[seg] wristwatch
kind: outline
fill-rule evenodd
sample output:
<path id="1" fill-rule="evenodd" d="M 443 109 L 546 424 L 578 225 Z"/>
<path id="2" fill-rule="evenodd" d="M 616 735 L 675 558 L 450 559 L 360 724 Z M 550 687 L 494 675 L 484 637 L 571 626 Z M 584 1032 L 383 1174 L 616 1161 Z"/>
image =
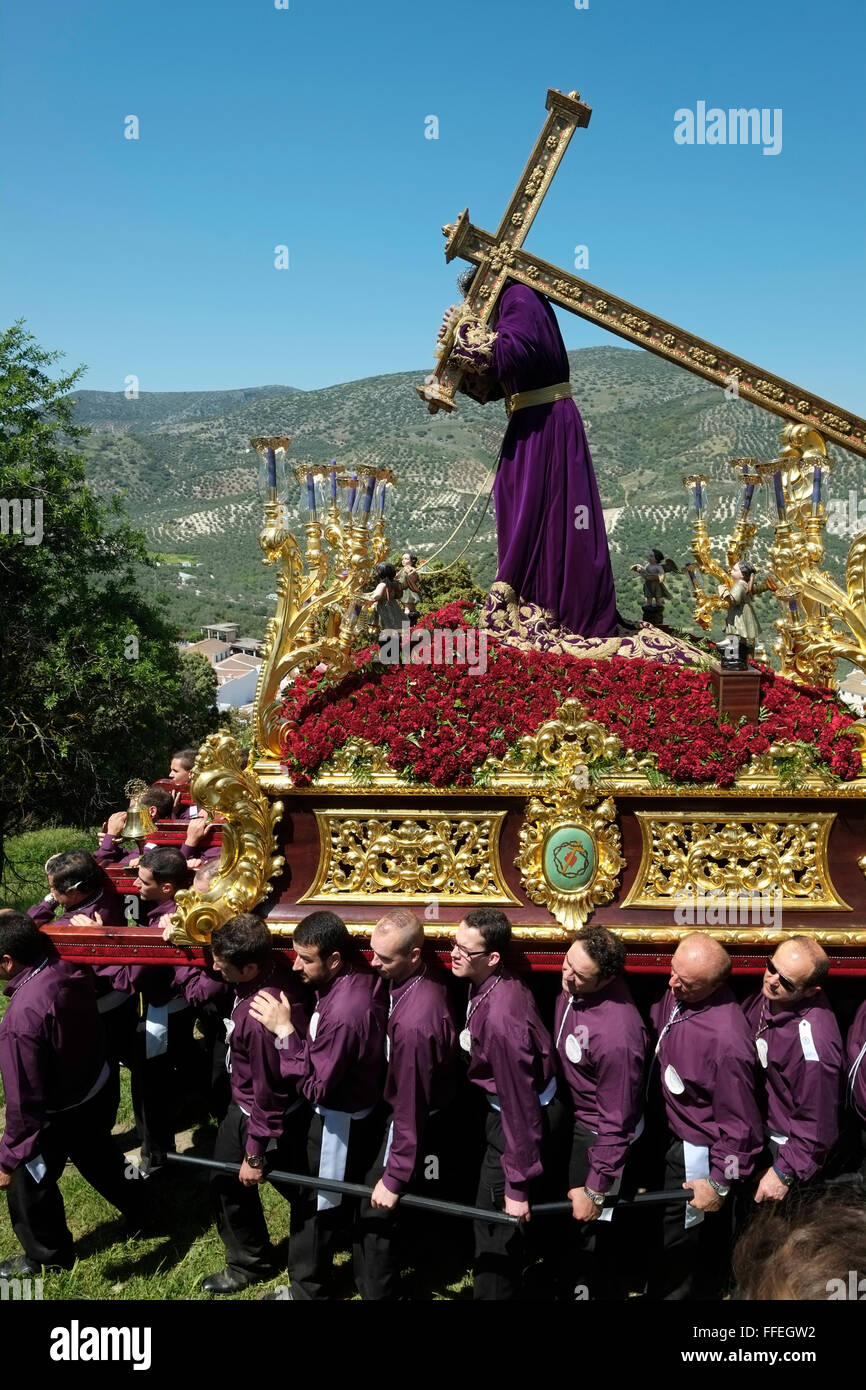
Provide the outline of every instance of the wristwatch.
<path id="1" fill-rule="evenodd" d="M 264 1166 L 264 1159 L 263 1155 L 251 1155 L 245 1152 L 245 1161 L 248 1166 L 257 1171 L 262 1170 Z"/>
<path id="2" fill-rule="evenodd" d="M 730 1186 L 726 1186 L 720 1183 L 711 1177 L 708 1177 L 708 1182 L 715 1192 L 722 1198 L 726 1198 L 730 1191 Z"/>
<path id="3" fill-rule="evenodd" d="M 594 1205 L 598 1207 L 603 1207 L 605 1200 L 605 1194 L 596 1192 L 585 1185 L 584 1190 L 586 1194 Z"/>
<path id="4" fill-rule="evenodd" d="M 786 1187 L 790 1188 L 793 1184 L 795 1180 L 794 1175 L 785 1173 L 781 1171 L 773 1164 L 773 1171 Z"/>

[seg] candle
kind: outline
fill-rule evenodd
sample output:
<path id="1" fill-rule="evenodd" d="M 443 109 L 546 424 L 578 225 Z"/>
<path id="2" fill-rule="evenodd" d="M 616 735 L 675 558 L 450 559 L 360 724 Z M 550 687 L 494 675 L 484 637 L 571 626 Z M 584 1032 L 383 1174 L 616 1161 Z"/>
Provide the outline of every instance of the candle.
<path id="1" fill-rule="evenodd" d="M 786 506 L 781 470 L 774 473 L 774 490 L 776 503 L 780 519 L 784 519 Z"/>
<path id="2" fill-rule="evenodd" d="M 350 477 L 349 482 L 349 492 L 347 508 L 348 513 L 350 517 L 354 510 L 357 487 L 357 474 L 353 473 Z"/>
<path id="3" fill-rule="evenodd" d="M 336 460 L 332 460 L 330 467 L 330 497 L 332 503 L 336 501 L 337 495 L 337 477 Z"/>
<path id="4" fill-rule="evenodd" d="M 815 466 L 813 473 L 812 498 L 812 504 L 813 512 L 817 512 L 821 498 L 822 472 L 820 466 Z"/>
<path id="5" fill-rule="evenodd" d="M 266 451 L 267 465 L 267 484 L 269 489 L 276 490 L 276 450 L 271 447 L 267 447 Z"/>
<path id="6" fill-rule="evenodd" d="M 696 511 L 699 515 L 703 510 L 702 488 L 701 481 L 696 479 L 695 486 L 695 505 Z"/>
<path id="7" fill-rule="evenodd" d="M 306 477 L 307 505 L 312 517 L 315 518 L 316 512 L 315 490 L 312 472 L 307 472 Z"/>
<path id="8" fill-rule="evenodd" d="M 754 482 L 749 481 L 745 481 L 744 486 L 743 509 L 743 515 L 747 514 L 751 505 L 755 486 Z M 744 471 L 744 481 L 745 479 L 745 469 Z"/>
<path id="9" fill-rule="evenodd" d="M 369 514 L 372 503 L 374 490 L 376 485 L 376 478 L 375 474 L 371 472 L 367 480 L 363 501 L 363 512 L 366 518 Z"/>
<path id="10" fill-rule="evenodd" d="M 384 478 L 379 484 L 378 503 L 378 511 L 381 518 L 384 513 L 387 486 L 387 482 Z"/>

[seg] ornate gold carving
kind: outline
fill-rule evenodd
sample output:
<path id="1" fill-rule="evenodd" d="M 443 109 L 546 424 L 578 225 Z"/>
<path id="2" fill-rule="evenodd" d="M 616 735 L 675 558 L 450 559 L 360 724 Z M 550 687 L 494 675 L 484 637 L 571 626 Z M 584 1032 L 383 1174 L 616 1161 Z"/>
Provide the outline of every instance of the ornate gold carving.
<path id="1" fill-rule="evenodd" d="M 828 860 L 828 840 L 836 813 L 787 812 L 779 814 L 749 811 L 721 816 L 714 812 L 635 812 L 642 832 L 642 856 L 637 876 L 622 906 L 668 909 L 681 906 L 727 904 L 736 899 L 748 908 L 752 900 L 784 909 L 811 910 L 852 910 L 833 887 Z"/>
<path id="2" fill-rule="evenodd" d="M 651 325 L 650 321 L 634 314 L 628 313 L 621 315 L 621 321 L 627 326 L 643 334 L 649 333 L 651 329 Z"/>
<path id="3" fill-rule="evenodd" d="M 780 401 L 784 399 L 786 395 L 786 390 L 771 380 L 762 378 L 754 381 L 752 389 L 760 394 L 771 398 L 776 401 Z"/>
<path id="4" fill-rule="evenodd" d="M 373 565 L 384 557 L 389 548 L 381 507 L 374 523 L 371 519 L 373 508 L 343 516 L 335 499 L 323 515 L 317 508 L 306 525 L 306 564 L 294 537 L 286 526 L 286 508 L 272 494 L 265 505 L 265 524 L 260 536 L 265 564 L 278 568 L 276 610 L 267 627 L 254 704 L 253 722 L 255 750 L 266 759 L 268 770 L 281 759 L 283 735 L 281 714 L 283 681 L 326 661 L 330 678 L 336 680 L 351 668 L 351 652 L 357 640 L 356 627 L 361 611 L 360 597 Z M 361 495 L 369 486 L 384 489 L 394 481 L 392 471 L 361 466 L 355 471 L 356 491 Z M 302 466 L 297 472 L 300 478 L 315 471 Z M 335 481 L 344 488 L 350 484 L 344 474 Z M 252 441 L 261 447 L 271 441 Z"/>
<path id="5" fill-rule="evenodd" d="M 611 799 L 600 800 L 592 794 L 567 792 L 531 798 L 520 831 L 520 847 L 515 863 L 520 871 L 525 892 L 532 902 L 543 905 L 565 929 L 573 932 L 586 922 L 594 907 L 611 901 L 615 895 L 624 861 L 620 852 L 620 834 L 615 822 L 615 806 Z M 581 854 L 592 872 L 571 891 L 564 887 L 562 875 L 555 881 L 550 872 L 550 860 L 563 861 L 550 853 L 555 837 L 560 838 L 563 850 L 572 843 L 571 859 Z"/>
<path id="6" fill-rule="evenodd" d="M 222 731 L 210 735 L 199 750 L 191 777 L 191 791 L 197 805 L 225 815 L 219 871 L 205 896 L 192 889 L 179 891 L 171 938 L 174 945 L 207 944 L 214 928 L 238 913 L 250 911 L 266 896 L 269 882 L 285 864 L 282 856 L 276 853 L 275 828 L 284 810 L 282 801 L 270 802 L 252 771 L 241 769 L 237 744 L 231 736 Z"/>
<path id="7" fill-rule="evenodd" d="M 718 360 L 717 355 L 702 348 L 694 345 L 689 348 L 689 355 L 695 361 L 709 367 L 716 367 Z"/>
<path id="8" fill-rule="evenodd" d="M 320 840 L 320 856 L 314 881 L 298 902 L 316 900 L 349 901 L 374 895 L 379 902 L 427 902 L 440 896 L 455 904 L 515 904 L 519 902 L 506 884 L 499 858 L 499 838 L 506 811 L 446 813 L 384 810 L 375 808 L 359 808 L 351 815 L 344 808 L 315 811 Z"/>

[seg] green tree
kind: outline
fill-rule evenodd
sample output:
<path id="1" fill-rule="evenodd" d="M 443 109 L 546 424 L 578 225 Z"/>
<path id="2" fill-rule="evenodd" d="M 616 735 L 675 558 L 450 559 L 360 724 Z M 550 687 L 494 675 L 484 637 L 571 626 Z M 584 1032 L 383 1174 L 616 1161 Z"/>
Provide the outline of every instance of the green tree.
<path id="1" fill-rule="evenodd" d="M 477 606 L 482 605 L 487 597 L 485 591 L 476 584 L 467 561 L 460 559 L 447 566 L 434 561 L 429 570 L 422 570 L 420 576 L 421 591 L 419 609 L 422 614 L 435 611 L 449 603 L 461 599 L 468 600 Z"/>
<path id="2" fill-rule="evenodd" d="M 214 731 L 220 723 L 216 703 L 218 685 L 216 672 L 210 662 L 199 652 L 183 650 L 180 654 L 180 683 L 184 709 L 180 719 L 174 724 L 174 733 L 177 740 L 176 748 L 197 745 L 203 739 L 203 730 Z"/>
<path id="3" fill-rule="evenodd" d="M 75 447 L 86 432 L 75 425 L 71 390 L 84 368 L 53 380 L 47 370 L 61 354 L 42 350 L 19 321 L 0 337 L 0 652 L 0 728 L 4 747 L 0 766 L 0 869 L 4 835 L 48 824 L 90 825 L 120 800 L 124 783 L 132 774 L 151 778 L 165 773 L 172 750 L 201 738 L 217 721 L 195 706 L 201 729 L 192 729 L 175 635 L 154 602 L 142 597 L 140 579 L 148 562 L 143 535 L 132 529 L 117 498 L 103 505 L 84 483 L 84 460 Z"/>

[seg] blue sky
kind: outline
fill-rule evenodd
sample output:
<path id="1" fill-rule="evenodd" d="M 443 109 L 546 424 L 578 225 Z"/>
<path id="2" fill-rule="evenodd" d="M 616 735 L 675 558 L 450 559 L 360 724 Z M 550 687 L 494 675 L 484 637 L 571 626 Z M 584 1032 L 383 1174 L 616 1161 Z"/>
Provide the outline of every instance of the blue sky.
<path id="1" fill-rule="evenodd" d="M 44 346 L 64 349 L 67 364 L 88 363 L 84 387 L 120 391 L 128 374 L 138 375 L 141 390 L 217 389 L 273 382 L 311 388 L 379 373 L 429 368 L 441 311 L 457 297 L 439 229 L 468 204 L 474 222 L 494 231 L 545 115 L 546 88 L 577 89 L 594 110 L 590 127 L 576 132 L 526 247 L 567 268 L 579 243 L 589 248 L 586 278 L 855 412 L 866 413 L 866 252 L 866 95 L 861 73 L 866 11 L 847 0 L 735 0 L 710 7 L 691 0 L 587 0 L 468 0 L 460 7 L 411 4 L 404 0 L 289 0 L 285 10 L 270 0 L 148 0 L 143 4 L 44 0 L 7 9 L 2 35 L 4 322 L 22 316 Z M 674 111 L 698 104 L 782 109 L 781 153 L 765 156 L 760 146 L 676 145 Z M 569 348 L 620 341 L 565 313 L 559 315 Z M 274 269 L 274 247 L 289 247 L 289 270 Z M 140 119 L 139 140 L 123 138 L 127 115 Z M 425 117 L 438 117 L 439 139 L 425 139 Z"/>

